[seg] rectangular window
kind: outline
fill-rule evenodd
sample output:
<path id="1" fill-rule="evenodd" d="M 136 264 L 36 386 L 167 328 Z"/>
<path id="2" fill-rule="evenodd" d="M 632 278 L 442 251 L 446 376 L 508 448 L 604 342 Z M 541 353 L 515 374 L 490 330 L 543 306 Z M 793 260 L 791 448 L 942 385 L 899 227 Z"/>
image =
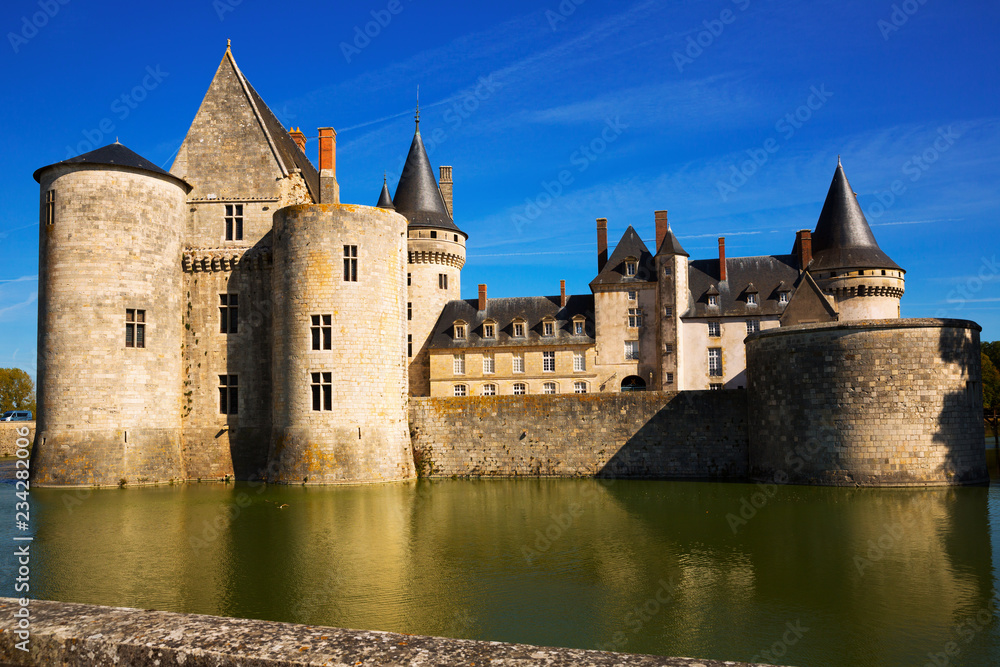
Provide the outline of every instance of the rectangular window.
<path id="1" fill-rule="evenodd" d="M 747 306 L 748 305 L 757 305 L 757 295 L 752 293 L 751 294 L 747 294 L 746 299 Z"/>
<path id="2" fill-rule="evenodd" d="M 626 360 L 639 360 L 639 345 L 638 341 L 625 341 L 624 355 Z"/>
<path id="3" fill-rule="evenodd" d="M 483 374 L 493 374 L 495 371 L 495 359 L 494 354 L 490 353 L 483 354 Z"/>
<path id="4" fill-rule="evenodd" d="M 760 320 L 746 320 L 746 328 L 747 334 L 755 333 L 760 331 Z"/>
<path id="5" fill-rule="evenodd" d="M 407 339 L 407 343 L 408 357 L 412 357 L 413 353 L 412 334 L 408 334 Z"/>
<path id="6" fill-rule="evenodd" d="M 225 226 L 226 240 L 243 240 L 243 204 L 225 204 Z"/>
<path id="7" fill-rule="evenodd" d="M 711 383 L 710 386 L 710 390 L 717 391 L 722 390 L 723 388 L 723 384 L 721 383 Z"/>
<path id="8" fill-rule="evenodd" d="M 454 327 L 454 335 L 455 339 L 466 339 L 466 325 L 462 324 L 455 324 Z"/>
<path id="9" fill-rule="evenodd" d="M 495 396 L 497 393 L 497 386 L 494 384 L 485 384 L 482 389 L 482 395 L 487 396 Z"/>
<path id="10" fill-rule="evenodd" d="M 635 291 L 628 291 L 628 300 L 633 301 L 637 300 L 637 292 Z"/>
<path id="11" fill-rule="evenodd" d="M 430 233 L 430 238 L 435 239 L 433 238 L 437 238 L 437 231 L 435 230 L 431 230 Z"/>
<path id="12" fill-rule="evenodd" d="M 238 294 L 220 294 L 220 332 L 224 334 L 234 334 L 238 333 Z"/>
<path id="13" fill-rule="evenodd" d="M 672 354 L 673 352 L 673 348 L 672 344 L 665 344 L 664 347 L 664 354 Z"/>
<path id="14" fill-rule="evenodd" d="M 713 295 L 708 297 L 708 306 L 710 307 L 714 307 L 718 305 L 718 297 Z"/>
<path id="15" fill-rule="evenodd" d="M 233 415 L 238 414 L 238 375 L 219 375 L 220 413 Z"/>
<path id="16" fill-rule="evenodd" d="M 668 306 L 664 308 L 664 316 L 667 317 L 671 317 L 672 315 L 672 307 Z"/>
<path id="17" fill-rule="evenodd" d="M 628 308 L 628 326 L 633 328 L 642 327 L 642 317 L 641 310 L 637 308 Z"/>
<path id="18" fill-rule="evenodd" d="M 484 338 L 491 338 L 489 339 L 495 338 L 495 324 L 484 324 Z"/>
<path id="19" fill-rule="evenodd" d="M 53 225 L 55 221 L 55 190 L 47 190 L 45 197 L 45 221 L 47 225 Z"/>
<path id="20" fill-rule="evenodd" d="M 439 274 L 439 289 L 448 289 L 448 278 L 447 274 Z"/>
<path id="21" fill-rule="evenodd" d="M 463 352 L 459 354 L 453 354 L 453 374 L 458 375 L 465 374 L 465 356 Z"/>
<path id="22" fill-rule="evenodd" d="M 721 377 L 723 375 L 722 368 L 721 348 L 708 348 L 708 354 L 709 376 L 717 376 Z"/>
<path id="23" fill-rule="evenodd" d="M 543 359 L 543 372 L 555 372 L 555 351 L 546 351 L 542 353 Z"/>
<path id="24" fill-rule="evenodd" d="M 332 315 L 327 314 L 321 315 L 311 315 L 311 328 L 312 350 L 332 350 Z"/>
<path id="25" fill-rule="evenodd" d="M 786 292 L 780 292 L 778 300 L 780 304 L 787 304 L 788 302 L 788 293 Z"/>
<path id="26" fill-rule="evenodd" d="M 524 337 L 524 323 L 519 322 L 515 322 L 513 326 L 513 333 L 514 337 Z"/>
<path id="27" fill-rule="evenodd" d="M 513 395 L 526 395 L 526 385 L 523 383 L 515 383 L 513 386 Z"/>
<path id="28" fill-rule="evenodd" d="M 708 322 L 708 335 L 711 337 L 721 337 L 721 326 L 719 322 Z"/>
<path id="29" fill-rule="evenodd" d="M 557 388 L 556 383 L 548 382 L 543 385 L 543 394 L 557 394 Z"/>
<path id="30" fill-rule="evenodd" d="M 625 264 L 625 276 L 635 276 L 637 269 L 637 263 L 633 261 L 627 261 Z"/>
<path id="31" fill-rule="evenodd" d="M 411 286 L 411 273 L 407 273 L 407 286 Z"/>
<path id="32" fill-rule="evenodd" d="M 145 310 L 130 309 L 126 309 L 126 347 L 145 348 Z"/>
<path id="33" fill-rule="evenodd" d="M 358 282 L 358 245 L 344 245 L 344 281 L 353 282 Z"/>
<path id="34" fill-rule="evenodd" d="M 587 386 L 586 382 L 574 382 L 574 392 L 578 394 L 583 394 L 587 393 Z"/>
<path id="35" fill-rule="evenodd" d="M 666 384 L 670 385 L 674 384 L 674 374 L 672 373 L 667 373 L 666 376 Z"/>
<path id="36" fill-rule="evenodd" d="M 585 335 L 585 321 L 576 321 L 574 324 L 574 330 L 576 335 Z"/>
<path id="37" fill-rule="evenodd" d="M 577 372 L 585 371 L 586 369 L 585 352 L 574 352 L 574 371 Z"/>
<path id="38" fill-rule="evenodd" d="M 555 322 L 543 322 L 543 335 L 549 337 L 554 336 Z"/>
<path id="39" fill-rule="evenodd" d="M 668 265 L 664 266 L 663 276 L 670 276 L 672 272 L 670 267 L 671 266 Z"/>
<path id="40" fill-rule="evenodd" d="M 512 361 L 513 365 L 513 373 L 524 373 L 524 353 L 514 353 Z"/>
<path id="41" fill-rule="evenodd" d="M 410 321 L 412 320 L 412 302 L 408 302 L 407 305 L 407 320 Z"/>
<path id="42" fill-rule="evenodd" d="M 332 373 L 326 372 L 311 372 L 312 404 L 313 411 L 332 411 Z"/>
<path id="43" fill-rule="evenodd" d="M 467 386 L 463 384 L 454 385 L 454 396 L 459 397 L 463 397 L 467 396 Z"/>

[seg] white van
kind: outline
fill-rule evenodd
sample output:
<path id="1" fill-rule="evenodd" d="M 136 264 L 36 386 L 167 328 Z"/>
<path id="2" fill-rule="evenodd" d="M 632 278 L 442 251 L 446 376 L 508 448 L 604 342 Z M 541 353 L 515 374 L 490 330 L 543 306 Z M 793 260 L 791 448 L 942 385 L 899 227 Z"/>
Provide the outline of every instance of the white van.
<path id="1" fill-rule="evenodd" d="M 0 417 L 0 421 L 32 421 L 32 413 L 29 411 L 15 411 L 13 410 L 4 412 Z"/>

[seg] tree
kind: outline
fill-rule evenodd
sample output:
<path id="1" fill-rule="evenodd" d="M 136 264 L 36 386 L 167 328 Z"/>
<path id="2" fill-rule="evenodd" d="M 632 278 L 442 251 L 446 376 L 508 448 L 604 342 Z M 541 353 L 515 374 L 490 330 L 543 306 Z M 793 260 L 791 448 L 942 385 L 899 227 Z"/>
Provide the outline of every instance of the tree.
<path id="1" fill-rule="evenodd" d="M 34 393 L 34 384 L 30 377 L 24 370 L 17 368 L 1 368 L 0 373 L 0 412 L 11 410 L 30 410 L 34 418 L 36 409 Z"/>
<path id="2" fill-rule="evenodd" d="M 986 354 L 990 359 L 995 368 L 1000 369 L 1000 341 L 995 341 L 991 342 L 981 343 L 982 352 Z"/>
<path id="3" fill-rule="evenodd" d="M 984 404 L 985 409 L 989 410 L 1000 408 L 1000 371 L 985 351 L 982 354 L 982 373 Z"/>

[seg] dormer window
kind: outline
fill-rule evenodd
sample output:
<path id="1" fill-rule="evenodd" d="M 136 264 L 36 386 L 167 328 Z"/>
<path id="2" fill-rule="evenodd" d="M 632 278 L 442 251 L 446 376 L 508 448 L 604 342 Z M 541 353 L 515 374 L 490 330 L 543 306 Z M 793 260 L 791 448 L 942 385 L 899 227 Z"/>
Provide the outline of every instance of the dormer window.
<path id="1" fill-rule="evenodd" d="M 625 275 L 629 277 L 633 277 L 636 275 L 637 271 L 638 260 L 634 257 L 630 257 L 625 259 Z"/>
<path id="2" fill-rule="evenodd" d="M 547 337 L 551 337 L 555 336 L 555 329 L 556 323 L 554 319 L 548 318 L 542 322 L 542 330 L 543 336 Z"/>
<path id="3" fill-rule="evenodd" d="M 788 302 L 788 293 L 786 292 L 780 292 L 778 296 L 778 300 L 779 304 L 787 304 Z"/>
<path id="4" fill-rule="evenodd" d="M 525 337 L 525 321 L 518 319 L 513 322 L 513 336 L 519 338 Z"/>
<path id="5" fill-rule="evenodd" d="M 489 321 L 483 324 L 483 338 L 488 339 L 492 339 L 496 338 L 496 326 L 495 322 Z"/>
<path id="6" fill-rule="evenodd" d="M 708 306 L 711 307 L 717 307 L 718 305 L 718 297 L 714 295 L 710 295 L 709 297 L 708 295 Z"/>
<path id="7" fill-rule="evenodd" d="M 572 319 L 573 325 L 573 331 L 574 335 L 581 336 L 586 334 L 585 330 L 585 326 L 586 320 L 583 316 L 577 316 Z"/>
<path id="8" fill-rule="evenodd" d="M 758 305 L 757 298 L 757 294 L 751 293 L 746 295 L 746 302 L 748 306 L 754 306 Z"/>
<path id="9" fill-rule="evenodd" d="M 458 340 L 462 340 L 466 339 L 467 326 L 464 321 L 456 321 L 454 324 L 454 339 Z"/>

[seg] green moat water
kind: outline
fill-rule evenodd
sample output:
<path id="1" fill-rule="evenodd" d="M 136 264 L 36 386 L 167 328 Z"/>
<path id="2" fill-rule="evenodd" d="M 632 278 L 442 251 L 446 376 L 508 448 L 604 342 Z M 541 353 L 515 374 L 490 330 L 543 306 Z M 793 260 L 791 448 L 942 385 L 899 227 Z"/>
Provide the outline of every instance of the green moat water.
<path id="1" fill-rule="evenodd" d="M 391 485 L 315 488 L 209 484 L 94 491 L 40 489 L 32 492 L 32 596 L 58 600 L 446 636 L 735 660 L 758 660 L 791 665 L 1000 665 L 1000 619 L 991 612 L 1000 590 L 996 568 L 1000 526 L 1000 489 L 865 490 L 789 487 L 763 489 L 757 485 L 690 482 L 569 480 L 511 480 L 507 481 L 441 481 Z M 13 485 L 0 484 L 0 518 L 9 545 L 14 523 Z M 3 549 L 4 595 L 13 596 L 11 549 Z"/>

